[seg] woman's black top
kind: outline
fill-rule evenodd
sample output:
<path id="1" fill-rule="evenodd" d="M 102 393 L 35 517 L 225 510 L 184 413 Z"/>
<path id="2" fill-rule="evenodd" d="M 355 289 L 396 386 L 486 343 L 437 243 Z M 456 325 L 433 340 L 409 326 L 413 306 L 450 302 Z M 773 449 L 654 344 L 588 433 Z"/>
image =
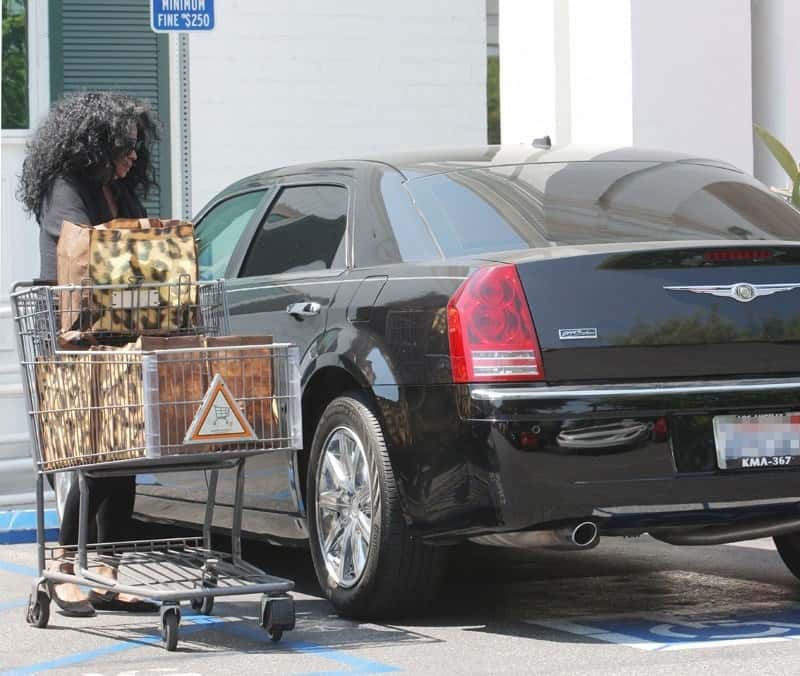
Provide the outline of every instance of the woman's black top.
<path id="1" fill-rule="evenodd" d="M 73 178 L 58 177 L 54 182 L 44 199 L 40 219 L 40 249 L 41 261 L 40 278 L 44 280 L 57 280 L 56 250 L 62 222 L 67 220 L 77 224 L 96 225 L 112 220 L 112 216 L 101 185 Z M 146 210 L 138 198 L 123 181 L 115 181 L 112 186 L 118 205 L 118 218 L 137 218 L 146 217 Z"/>

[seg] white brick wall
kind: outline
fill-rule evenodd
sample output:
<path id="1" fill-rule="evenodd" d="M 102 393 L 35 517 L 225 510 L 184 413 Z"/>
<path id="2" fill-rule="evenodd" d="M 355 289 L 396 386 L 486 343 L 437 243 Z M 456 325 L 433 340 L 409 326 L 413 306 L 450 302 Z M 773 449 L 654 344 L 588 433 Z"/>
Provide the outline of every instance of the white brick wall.
<path id="1" fill-rule="evenodd" d="M 247 174 L 288 164 L 390 150 L 486 143 L 486 14 L 483 0 L 240 0 L 218 3 L 215 31 L 190 37 L 192 161 L 192 204 L 194 213 L 221 188 Z"/>

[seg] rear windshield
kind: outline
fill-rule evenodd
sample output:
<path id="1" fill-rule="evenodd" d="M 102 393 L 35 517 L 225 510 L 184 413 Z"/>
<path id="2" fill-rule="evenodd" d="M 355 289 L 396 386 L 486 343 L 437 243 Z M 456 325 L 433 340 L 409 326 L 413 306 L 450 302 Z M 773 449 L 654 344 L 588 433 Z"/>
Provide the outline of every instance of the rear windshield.
<path id="1" fill-rule="evenodd" d="M 712 239 L 761 239 L 800 240 L 800 213 L 749 176 L 716 166 L 688 163 L 586 162 L 518 165 L 457 171 L 411 180 L 407 186 L 447 257 L 543 246 L 625 242 Z"/>

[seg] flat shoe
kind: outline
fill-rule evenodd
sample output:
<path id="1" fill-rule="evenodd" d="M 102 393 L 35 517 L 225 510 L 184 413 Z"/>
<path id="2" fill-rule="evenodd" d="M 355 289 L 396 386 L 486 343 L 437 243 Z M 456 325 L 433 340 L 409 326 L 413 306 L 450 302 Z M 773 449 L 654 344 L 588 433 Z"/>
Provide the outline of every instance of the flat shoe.
<path id="1" fill-rule="evenodd" d="M 134 613 L 158 613 L 160 606 L 153 602 L 142 599 L 138 599 L 133 601 L 123 601 L 119 599 L 117 594 L 113 593 L 109 594 L 100 594 L 91 590 L 89 593 L 89 602 L 94 609 L 100 611 L 116 611 Z"/>
<path id="2" fill-rule="evenodd" d="M 52 588 L 51 598 L 61 610 L 63 615 L 71 617 L 92 617 L 96 615 L 95 609 L 88 599 L 82 600 L 76 600 L 72 601 L 60 598 L 57 591 L 60 585 L 56 584 Z"/>

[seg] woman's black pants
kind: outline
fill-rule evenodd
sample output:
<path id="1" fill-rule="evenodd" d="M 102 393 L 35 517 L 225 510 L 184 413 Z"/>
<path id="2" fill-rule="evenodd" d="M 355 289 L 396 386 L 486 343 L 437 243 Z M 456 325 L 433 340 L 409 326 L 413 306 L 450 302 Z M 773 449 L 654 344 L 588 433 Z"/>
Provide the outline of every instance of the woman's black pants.
<path id="1" fill-rule="evenodd" d="M 132 539 L 131 525 L 136 491 L 136 482 L 135 475 L 129 476 L 96 478 L 87 476 L 86 481 L 89 492 L 89 542 L 101 542 L 124 541 Z M 78 539 L 80 493 L 77 475 L 67 495 L 60 528 L 59 541 L 60 545 L 77 545 Z M 96 540 L 92 536 L 93 526 L 96 520 Z"/>

